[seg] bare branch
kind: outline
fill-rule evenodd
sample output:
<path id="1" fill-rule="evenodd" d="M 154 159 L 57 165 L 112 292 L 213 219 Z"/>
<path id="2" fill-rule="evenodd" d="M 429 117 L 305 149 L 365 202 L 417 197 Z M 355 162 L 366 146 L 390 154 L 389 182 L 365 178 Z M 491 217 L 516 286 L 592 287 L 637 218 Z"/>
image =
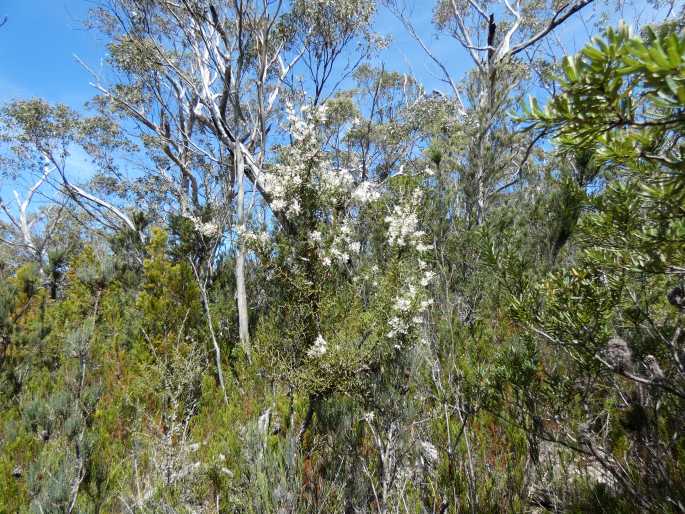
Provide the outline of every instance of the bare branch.
<path id="1" fill-rule="evenodd" d="M 592 3 L 595 0 L 580 0 L 567 10 L 569 3 L 564 4 L 560 9 L 559 8 L 548 25 L 533 36 L 527 40 L 512 47 L 508 54 L 512 56 L 524 50 L 544 37 L 564 22 L 574 14 L 580 11 L 588 5 Z M 506 55 L 502 55 L 501 59 L 507 56 Z"/>

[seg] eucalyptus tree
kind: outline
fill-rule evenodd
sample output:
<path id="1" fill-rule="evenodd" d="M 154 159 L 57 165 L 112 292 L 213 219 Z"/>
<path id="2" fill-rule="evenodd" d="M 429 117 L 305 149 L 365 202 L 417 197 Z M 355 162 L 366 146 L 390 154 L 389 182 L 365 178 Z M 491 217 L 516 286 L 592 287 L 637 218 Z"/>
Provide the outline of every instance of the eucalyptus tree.
<path id="1" fill-rule="evenodd" d="M 424 96 L 422 86 L 410 74 L 365 64 L 355 69 L 353 87 L 342 91 L 328 102 L 330 125 L 337 130 L 331 136 L 329 144 L 336 160 L 342 163 L 353 163 L 360 168 L 360 179 L 380 183 L 399 173 L 404 166 L 415 158 L 420 140 L 420 124 L 416 122 L 413 110 Z"/>
<path id="2" fill-rule="evenodd" d="M 555 38 L 554 30 L 565 23 L 572 22 L 574 16 L 594 1 L 582 0 L 560 4 L 534 1 L 526 2 L 490 1 L 486 2 L 445 0 L 436 1 L 433 13 L 433 22 L 439 34 L 456 45 L 469 59 L 471 67 L 464 77 L 459 77 L 449 68 L 455 64 L 439 58 L 429 45 L 426 34 L 421 34 L 413 24 L 411 6 L 399 0 L 388 0 L 387 4 L 434 65 L 439 79 L 446 85 L 447 96 L 439 95 L 455 105 L 455 131 L 435 135 L 436 149 L 440 149 L 442 164 L 457 176 L 460 190 L 461 209 L 470 226 L 480 225 L 484 220 L 488 210 L 502 195 L 524 181 L 525 166 L 536 143 L 529 135 L 519 133 L 506 113 L 515 107 L 534 74 L 542 81 L 550 81 L 546 69 L 548 63 L 563 52 L 563 46 L 556 41 L 545 46 L 558 48 L 549 56 L 541 57 L 545 52 L 540 51 L 547 38 Z"/>
<path id="3" fill-rule="evenodd" d="M 38 264 L 41 271 L 48 273 L 49 263 L 78 239 L 81 225 L 99 232 L 103 229 L 129 231 L 139 240 L 142 236 L 132 214 L 107 197 L 99 195 L 75 180 L 75 153 L 80 154 L 96 169 L 114 171 L 113 161 L 118 150 L 130 147 L 117 129 L 102 117 L 86 117 L 63 105 L 52 106 L 40 99 L 12 101 L 0 110 L 0 136 L 2 156 L 0 160 L 0 172 L 9 185 L 26 185 L 26 193 L 13 191 L 15 202 L 0 201 L 5 229 L 4 243 L 13 249 L 19 265 L 25 257 Z"/>
<path id="4" fill-rule="evenodd" d="M 23 197 L 14 189 L 13 194 L 17 206 L 8 205 L 0 199 L 0 207 L 4 213 L 6 219 L 3 231 L 6 235 L 2 238 L 2 242 L 16 249 L 18 254 L 25 253 L 29 255 L 29 259 L 34 260 L 41 266 L 47 254 L 47 245 L 55 225 L 59 219 L 59 215 L 50 217 L 50 208 L 46 211 L 33 213 L 30 209 L 34 197 L 54 169 L 48 168 L 28 189 Z M 47 219 L 48 224 L 44 233 L 40 238 L 36 235 L 34 227 Z"/>
<path id="5" fill-rule="evenodd" d="M 280 129 L 278 111 L 284 99 L 299 100 L 310 89 L 315 103 L 321 99 L 333 77 L 338 78 L 336 64 L 346 49 L 361 38 L 368 48 L 371 43 L 368 26 L 374 11 L 373 3 L 358 1 L 297 2 L 287 3 L 275 0 L 222 2 L 217 4 L 207 1 L 159 1 L 115 0 L 97 11 L 99 27 L 111 37 L 111 64 L 122 76 L 109 82 L 98 79 L 96 85 L 101 93 L 101 104 L 137 127 L 148 151 L 149 176 L 162 185 L 174 201 L 176 214 L 191 220 L 198 231 L 209 239 L 210 254 L 221 246 L 217 241 L 226 236 L 230 227 L 237 238 L 235 266 L 240 337 L 246 352 L 250 354 L 247 297 L 245 282 L 245 248 L 240 233 L 244 232 L 257 197 L 284 227 L 289 225 L 287 217 L 273 206 L 273 196 L 266 187 L 263 178 L 274 143 L 289 137 Z M 309 80 L 298 79 L 296 72 L 300 63 L 309 74 Z M 343 69 L 351 72 L 358 63 L 349 61 Z M 252 193 L 245 192 L 248 182 L 252 187 Z"/>

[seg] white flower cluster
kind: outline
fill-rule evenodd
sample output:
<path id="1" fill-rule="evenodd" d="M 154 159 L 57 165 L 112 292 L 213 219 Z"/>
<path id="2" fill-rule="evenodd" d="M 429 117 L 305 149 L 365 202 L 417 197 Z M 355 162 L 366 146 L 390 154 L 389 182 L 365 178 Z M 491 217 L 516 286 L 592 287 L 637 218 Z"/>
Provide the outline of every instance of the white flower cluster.
<path id="1" fill-rule="evenodd" d="M 302 170 L 299 166 L 283 165 L 277 165 L 262 177 L 262 184 L 267 193 L 271 194 L 272 200 L 271 207 L 276 211 L 283 211 L 290 217 L 298 215 L 301 211 L 301 207 L 295 191 L 302 185 Z"/>
<path id="2" fill-rule="evenodd" d="M 426 288 L 435 277 L 435 273 L 429 269 L 429 265 L 424 260 L 418 260 L 418 274 L 414 275 L 396 297 L 392 306 L 393 315 L 388 322 L 390 329 L 386 336 L 391 339 L 398 336 L 407 335 L 415 328 L 419 327 L 423 321 L 423 315 L 433 303 L 432 298 L 428 298 L 426 294 Z"/>
<path id="3" fill-rule="evenodd" d="M 292 136 L 295 141 L 302 141 L 316 139 L 316 129 L 317 123 L 324 123 L 327 119 L 327 106 L 323 104 L 313 108 L 309 105 L 303 105 L 300 110 L 302 115 L 298 115 L 291 104 L 286 104 L 286 110 Z"/>
<path id="4" fill-rule="evenodd" d="M 269 233 L 265 231 L 254 232 L 247 229 L 242 226 L 238 226 L 236 230 L 237 236 L 241 239 L 248 245 L 253 246 L 264 246 L 268 245 L 271 241 L 271 237 Z"/>
<path id="5" fill-rule="evenodd" d="M 380 192 L 377 184 L 369 181 L 363 181 L 357 184 L 355 182 L 355 174 L 359 174 L 361 169 L 360 163 L 354 162 L 348 163 L 348 167 L 334 167 L 330 166 L 319 170 L 321 173 L 319 177 L 320 189 L 322 193 L 337 202 L 343 199 L 346 203 L 350 203 L 360 206 L 370 203 L 380 198 Z"/>
<path id="6" fill-rule="evenodd" d="M 390 246 L 394 246 L 402 248 L 408 246 L 414 248 L 421 253 L 429 251 L 432 247 L 423 243 L 426 233 L 418 229 L 419 221 L 416 213 L 423 197 L 420 189 L 415 189 L 410 200 L 410 201 L 395 206 L 391 214 L 385 218 L 385 222 L 388 223 L 388 242 Z"/>
<path id="7" fill-rule="evenodd" d="M 323 151 L 318 129 L 326 119 L 326 105 L 315 107 L 305 106 L 297 114 L 291 106 L 287 106 L 288 120 L 288 129 L 295 143 L 282 149 L 282 160 L 270 169 L 265 171 L 260 179 L 261 186 L 272 196 L 271 206 L 273 210 L 284 213 L 289 217 L 295 217 L 302 212 L 301 196 L 305 187 L 314 188 L 324 203 L 337 204 L 342 200 L 347 204 L 350 200 L 360 206 L 376 200 L 381 196 L 375 184 L 365 181 L 355 186 L 355 171 L 358 166 L 353 163 L 348 167 L 334 167 Z"/>
<path id="8" fill-rule="evenodd" d="M 320 174 L 319 178 L 322 193 L 330 196 L 335 197 L 341 194 L 346 194 L 352 189 L 354 182 L 354 177 L 352 171 L 347 168 L 341 168 L 335 169 L 328 166 L 319 170 Z"/>
<path id="9" fill-rule="evenodd" d="M 320 231 L 316 230 L 309 233 L 309 239 L 313 244 L 317 244 L 322 242 L 323 238 L 322 234 Z"/>
<path id="10" fill-rule="evenodd" d="M 421 324 L 423 320 L 421 316 L 433 302 L 432 298 L 420 300 L 421 295 L 421 290 L 411 283 L 404 288 L 396 298 L 392 308 L 394 315 L 389 320 L 390 331 L 387 333 L 387 337 L 392 339 L 398 336 L 408 335 L 413 328 Z"/>
<path id="11" fill-rule="evenodd" d="M 427 177 L 431 177 L 435 175 L 435 170 L 430 166 L 426 166 L 423 172 L 423 174 Z"/>
<path id="12" fill-rule="evenodd" d="M 380 193 L 376 184 L 372 183 L 368 181 L 364 181 L 359 184 L 352 192 L 352 199 L 362 205 L 372 202 L 380 198 Z"/>
<path id="13" fill-rule="evenodd" d="M 308 357 L 313 358 L 319 358 L 326 354 L 327 350 L 327 343 L 320 333 L 311 347 L 306 352 Z"/>
<path id="14" fill-rule="evenodd" d="M 214 237 L 219 235 L 220 230 L 218 225 L 212 222 L 204 222 L 199 218 L 192 216 L 186 216 L 193 224 L 195 230 L 205 237 L 210 238 Z"/>
<path id="15" fill-rule="evenodd" d="M 353 228 L 350 220 L 346 219 L 341 225 L 330 246 L 327 251 L 323 251 L 322 261 L 326 266 L 330 266 L 334 260 L 341 264 L 346 264 L 350 259 L 352 254 L 357 255 L 361 252 L 361 243 L 353 238 Z"/>
<path id="16" fill-rule="evenodd" d="M 325 121 L 326 106 L 321 106 L 316 109 L 312 109 L 308 106 L 304 106 L 301 111 L 301 115 L 296 114 L 291 105 L 286 108 L 288 113 L 289 130 L 296 144 L 284 148 L 283 161 L 264 172 L 260 180 L 262 186 L 272 197 L 271 207 L 276 211 L 284 212 L 288 217 L 294 217 L 300 214 L 302 209 L 299 198 L 301 189 L 305 185 L 305 177 L 311 175 L 311 168 L 313 164 L 324 169 L 319 170 L 320 175 L 329 175 L 327 162 L 321 158 L 321 147 L 317 133 L 317 125 Z"/>
<path id="17" fill-rule="evenodd" d="M 428 264 L 422 260 L 418 260 L 418 266 L 420 273 L 421 271 L 421 276 L 419 282 L 422 287 L 427 287 L 435 276 L 437 275 L 428 268 Z"/>

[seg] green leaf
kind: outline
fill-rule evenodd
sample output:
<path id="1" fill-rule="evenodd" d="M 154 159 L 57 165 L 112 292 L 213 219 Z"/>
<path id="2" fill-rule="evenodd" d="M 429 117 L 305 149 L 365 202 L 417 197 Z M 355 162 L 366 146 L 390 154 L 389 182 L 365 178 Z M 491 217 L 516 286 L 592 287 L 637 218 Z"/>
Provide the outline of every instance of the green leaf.
<path id="1" fill-rule="evenodd" d="M 562 68 L 566 76 L 569 80 L 573 82 L 577 81 L 577 77 L 578 77 L 576 65 L 575 58 L 567 56 L 562 60 Z"/>
<path id="2" fill-rule="evenodd" d="M 599 50 L 591 46 L 587 46 L 580 52 L 584 55 L 589 58 L 593 61 L 602 61 L 605 59 L 605 55 Z"/>
<path id="3" fill-rule="evenodd" d="M 672 76 L 665 76 L 665 81 L 672 93 L 677 97 L 678 95 L 678 91 L 679 87 L 677 83 L 675 81 Z"/>
<path id="4" fill-rule="evenodd" d="M 678 40 L 674 33 L 667 37 L 666 42 L 666 49 L 670 63 L 674 68 L 679 66 L 682 62 L 682 56 L 678 48 Z"/>
<path id="5" fill-rule="evenodd" d="M 670 70 L 671 66 L 669 62 L 668 57 L 661 47 L 657 39 L 656 44 L 649 49 L 649 53 L 652 58 L 658 66 L 665 70 Z"/>

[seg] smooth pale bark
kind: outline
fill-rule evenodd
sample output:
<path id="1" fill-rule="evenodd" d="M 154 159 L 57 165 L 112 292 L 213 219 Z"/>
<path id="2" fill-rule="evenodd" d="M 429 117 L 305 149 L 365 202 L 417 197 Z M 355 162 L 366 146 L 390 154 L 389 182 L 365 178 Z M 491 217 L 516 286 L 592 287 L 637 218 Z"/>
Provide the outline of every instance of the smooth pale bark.
<path id="1" fill-rule="evenodd" d="M 40 264 L 42 269 L 44 250 L 42 246 L 35 243 L 31 230 L 35 220 L 31 221 L 29 217 L 29 209 L 33 196 L 46 180 L 50 174 L 56 168 L 45 166 L 43 175 L 40 178 L 29 190 L 23 202 L 17 190 L 13 191 L 17 206 L 18 216 L 15 216 L 0 198 L 0 209 L 3 211 L 10 222 L 19 232 L 23 243 L 15 243 L 19 246 L 23 246 L 32 252 L 37 260 Z"/>
<path id="2" fill-rule="evenodd" d="M 245 211 L 244 161 L 242 153 L 241 144 L 236 143 L 234 153 L 235 159 L 236 179 L 238 186 L 237 208 L 239 232 L 235 269 L 236 281 L 236 297 L 238 309 L 239 327 L 239 336 L 242 347 L 248 357 L 251 355 L 251 350 L 249 336 L 249 325 L 246 288 L 245 283 L 245 252 L 243 235 L 245 228 Z"/>

